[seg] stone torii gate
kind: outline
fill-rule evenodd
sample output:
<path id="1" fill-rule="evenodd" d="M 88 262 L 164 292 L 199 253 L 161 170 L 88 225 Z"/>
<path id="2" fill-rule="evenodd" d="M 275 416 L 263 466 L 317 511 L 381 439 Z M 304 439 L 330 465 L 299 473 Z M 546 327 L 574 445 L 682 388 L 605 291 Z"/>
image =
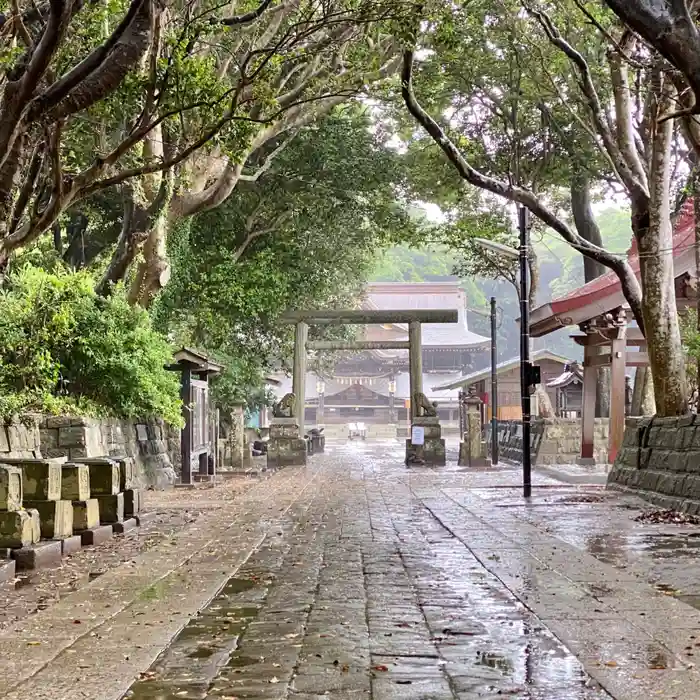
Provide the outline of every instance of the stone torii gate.
<path id="1" fill-rule="evenodd" d="M 410 405 L 412 435 L 406 442 L 406 461 L 440 465 L 445 463 L 445 448 L 435 406 L 428 402 L 423 392 L 422 377 L 422 323 L 458 323 L 458 310 L 312 310 L 289 312 L 282 317 L 282 322 L 295 325 L 295 339 L 293 373 L 293 390 L 274 407 L 268 450 L 268 461 L 272 466 L 301 465 L 306 464 L 306 448 L 304 440 L 305 387 L 308 350 L 371 350 L 404 349 L 409 351 Z M 308 341 L 308 329 L 310 325 L 325 325 L 408 324 L 408 341 Z M 422 428 L 422 444 L 413 443 L 414 427 Z"/>

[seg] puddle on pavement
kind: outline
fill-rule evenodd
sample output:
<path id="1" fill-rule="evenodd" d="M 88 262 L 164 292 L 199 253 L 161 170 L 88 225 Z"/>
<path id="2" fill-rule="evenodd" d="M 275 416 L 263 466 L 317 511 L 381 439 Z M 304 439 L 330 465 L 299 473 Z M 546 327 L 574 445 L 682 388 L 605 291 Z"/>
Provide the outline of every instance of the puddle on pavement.
<path id="1" fill-rule="evenodd" d="M 680 601 L 696 609 L 700 610 L 700 595 L 683 594 L 674 596 Z"/>
<path id="2" fill-rule="evenodd" d="M 441 639 L 435 639 L 436 645 L 448 663 L 447 672 L 469 697 L 510 697 L 533 700 L 611 700 L 610 695 L 591 679 L 575 656 L 512 594 L 496 576 L 470 566 L 468 550 L 453 537 L 446 539 L 439 534 L 445 530 L 431 517 L 414 517 L 413 521 L 430 545 L 430 551 L 421 556 L 406 560 L 408 573 L 425 599 L 421 603 L 425 617 L 431 627 L 438 625 L 443 634 Z M 421 581 L 440 581 L 440 589 L 431 601 L 431 589 L 421 588 Z M 507 570 L 522 574 L 516 562 L 504 562 Z M 541 586 L 533 579 L 533 591 Z M 522 576 L 517 580 L 522 584 L 527 582 Z"/>
<path id="3" fill-rule="evenodd" d="M 206 698 L 211 684 L 221 669 L 227 666 L 242 667 L 258 662 L 258 660 L 237 654 L 241 638 L 249 625 L 258 615 L 260 607 L 251 603 L 249 594 L 255 593 L 254 598 L 264 597 L 266 590 L 260 577 L 251 573 L 248 577 L 242 576 L 231 578 L 209 604 L 184 627 L 171 644 L 131 687 L 123 697 L 132 700 L 200 700 Z"/>

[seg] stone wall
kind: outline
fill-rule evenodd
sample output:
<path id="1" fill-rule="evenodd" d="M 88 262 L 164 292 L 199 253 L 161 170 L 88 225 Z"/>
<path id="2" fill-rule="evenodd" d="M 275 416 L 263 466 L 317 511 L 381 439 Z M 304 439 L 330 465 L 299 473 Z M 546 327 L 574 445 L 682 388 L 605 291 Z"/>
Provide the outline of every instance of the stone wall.
<path id="1" fill-rule="evenodd" d="M 136 464 L 135 477 L 138 487 L 166 488 L 176 481 L 175 463 L 179 468 L 179 430 L 172 429 L 161 420 L 156 419 L 142 422 L 121 421 L 114 419 L 98 420 L 80 417 L 52 416 L 41 419 L 39 426 L 41 457 L 65 457 L 69 459 L 106 456 L 131 456 Z"/>
<path id="2" fill-rule="evenodd" d="M 544 433 L 537 458 L 537 465 L 566 464 L 574 464 L 580 456 L 581 450 L 581 419 L 552 418 L 554 419 L 537 419 L 544 423 Z M 603 464 L 607 463 L 609 427 L 609 418 L 596 418 L 594 430 L 594 456 L 596 463 Z"/>
<path id="3" fill-rule="evenodd" d="M 685 511 L 694 514 L 700 514 L 700 417 L 693 414 L 681 417 L 667 418 L 644 418 L 628 419 L 622 448 L 608 477 L 608 488 L 632 492 L 662 507 Z"/>
<path id="4" fill-rule="evenodd" d="M 40 442 L 39 425 L 42 418 L 34 416 L 29 416 L 21 420 L 15 420 L 5 424 L 0 424 L 0 463 L 2 455 L 8 458 L 32 458 L 40 456 Z"/>

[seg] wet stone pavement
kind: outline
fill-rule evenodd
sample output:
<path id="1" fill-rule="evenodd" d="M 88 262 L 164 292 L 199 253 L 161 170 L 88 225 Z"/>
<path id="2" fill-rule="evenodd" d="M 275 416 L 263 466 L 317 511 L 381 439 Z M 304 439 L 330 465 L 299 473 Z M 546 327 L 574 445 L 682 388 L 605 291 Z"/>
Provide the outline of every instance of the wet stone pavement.
<path id="1" fill-rule="evenodd" d="M 281 470 L 182 535 L 158 560 L 139 559 L 124 571 L 114 571 L 14 630 L 0 636 L 0 697 L 107 700 L 244 699 L 267 700 L 459 700 L 510 698 L 515 700 L 700 699 L 700 675 L 695 667 L 695 654 L 700 655 L 700 586 L 695 555 L 700 544 L 700 527 L 641 524 L 633 520 L 642 502 L 597 488 L 575 487 L 541 476 L 529 505 L 519 497 L 518 472 L 510 467 L 484 470 L 405 468 L 397 443 L 331 445 L 306 468 Z"/>

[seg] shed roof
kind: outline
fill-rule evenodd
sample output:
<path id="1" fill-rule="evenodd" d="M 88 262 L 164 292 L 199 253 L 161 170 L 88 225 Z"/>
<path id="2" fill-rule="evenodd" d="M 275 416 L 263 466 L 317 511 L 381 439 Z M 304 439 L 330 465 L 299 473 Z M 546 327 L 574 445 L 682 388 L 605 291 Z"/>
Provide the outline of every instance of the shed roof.
<path id="1" fill-rule="evenodd" d="M 573 383 L 582 383 L 583 379 L 583 374 L 581 366 L 577 363 L 571 363 L 565 367 L 564 372 L 547 383 L 545 386 L 557 388 L 563 388 Z"/>
<path id="2" fill-rule="evenodd" d="M 457 380 L 435 387 L 433 391 L 445 391 L 468 386 L 485 379 L 489 378 L 491 374 L 491 368 L 487 367 L 483 369 L 461 376 Z M 541 361 L 547 359 L 567 365 L 571 362 L 571 360 L 548 350 L 544 349 L 534 351 L 531 355 L 530 359 L 534 362 Z M 496 365 L 497 373 L 501 373 L 518 367 L 520 363 L 520 358 L 519 356 L 500 363 Z"/>
<path id="3" fill-rule="evenodd" d="M 530 333 L 536 337 L 543 336 L 560 328 L 579 324 L 626 304 L 619 279 L 615 273 L 611 271 L 602 276 L 559 298 L 535 308 L 530 315 Z M 674 223 L 673 244 L 674 274 L 678 277 L 695 269 L 694 249 L 695 241 L 693 201 L 687 199 Z M 639 253 L 634 238 L 628 254 L 628 260 L 635 274 L 639 277 Z"/>

